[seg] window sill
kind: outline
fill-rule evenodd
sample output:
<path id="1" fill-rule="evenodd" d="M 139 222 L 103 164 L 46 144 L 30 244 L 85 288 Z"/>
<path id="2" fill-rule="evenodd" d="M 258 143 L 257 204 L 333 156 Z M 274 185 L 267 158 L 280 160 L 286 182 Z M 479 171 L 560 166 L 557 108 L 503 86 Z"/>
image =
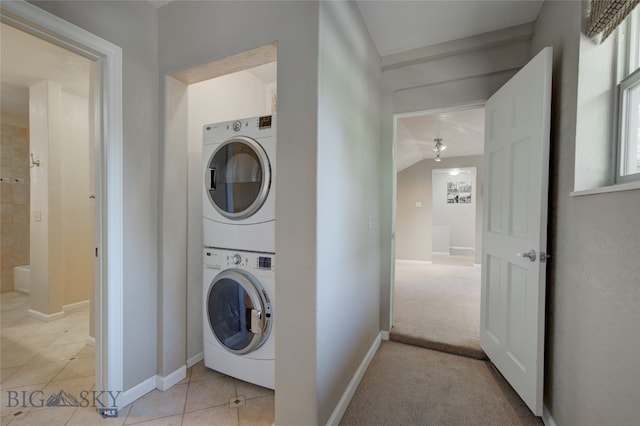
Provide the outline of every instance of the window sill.
<path id="1" fill-rule="evenodd" d="M 640 180 L 635 182 L 629 182 L 616 184 L 609 186 L 602 187 L 584 190 L 575 191 L 570 193 L 571 196 L 581 196 L 606 193 L 623 191 L 640 189 Z"/>

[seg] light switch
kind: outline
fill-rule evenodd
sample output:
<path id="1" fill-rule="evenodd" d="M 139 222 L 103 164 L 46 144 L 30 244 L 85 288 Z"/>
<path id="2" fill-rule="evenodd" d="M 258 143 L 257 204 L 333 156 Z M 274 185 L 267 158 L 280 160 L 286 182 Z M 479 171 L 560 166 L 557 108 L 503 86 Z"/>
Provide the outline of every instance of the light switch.
<path id="1" fill-rule="evenodd" d="M 42 211 L 39 209 L 34 209 L 33 212 L 33 220 L 36 222 L 41 222 L 42 220 Z"/>
<path id="2" fill-rule="evenodd" d="M 415 207 L 418 208 L 422 207 L 422 203 L 421 201 L 417 201 L 415 204 Z"/>

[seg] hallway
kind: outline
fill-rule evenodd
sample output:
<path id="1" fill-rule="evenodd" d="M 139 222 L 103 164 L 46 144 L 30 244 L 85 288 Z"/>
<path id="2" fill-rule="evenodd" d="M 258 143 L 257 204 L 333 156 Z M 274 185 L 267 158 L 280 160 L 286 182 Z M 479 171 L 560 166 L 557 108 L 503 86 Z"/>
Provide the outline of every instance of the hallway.
<path id="1" fill-rule="evenodd" d="M 394 323 L 390 333 L 391 340 L 423 347 L 481 359 L 487 358 L 480 346 L 480 305 L 481 269 L 473 264 L 473 256 L 465 255 L 434 256 L 433 263 L 397 261 L 394 297 Z"/>
<path id="2" fill-rule="evenodd" d="M 541 419 L 535 416 L 531 412 L 492 365 L 487 362 L 394 342 L 383 342 L 366 372 L 340 423 L 343 426 L 426 425 L 437 426 L 480 425 L 503 426 L 528 425 L 543 425 Z"/>

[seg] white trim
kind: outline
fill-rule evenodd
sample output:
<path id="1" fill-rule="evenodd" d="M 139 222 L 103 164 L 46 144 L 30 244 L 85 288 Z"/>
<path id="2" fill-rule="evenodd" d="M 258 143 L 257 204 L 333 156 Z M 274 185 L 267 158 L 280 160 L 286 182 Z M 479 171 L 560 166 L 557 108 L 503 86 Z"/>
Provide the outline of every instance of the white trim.
<path id="1" fill-rule="evenodd" d="M 100 238 L 98 242 L 100 279 L 96 284 L 96 385 L 96 390 L 123 391 L 123 284 L 124 280 L 123 265 L 123 193 L 122 52 L 121 48 L 27 2 L 21 1 L 0 2 L 2 21 L 42 39 L 75 52 L 95 62 L 97 71 L 95 96 L 94 100 L 96 108 L 95 136 L 101 146 L 95 157 L 102 159 L 97 172 L 96 187 L 97 223 Z"/>
<path id="2" fill-rule="evenodd" d="M 87 300 L 65 305 L 62 306 L 64 312 L 70 312 L 83 309 L 84 308 L 89 306 L 90 302 L 91 301 L 87 299 Z"/>
<path id="3" fill-rule="evenodd" d="M 120 408 L 125 407 L 143 396 L 148 393 L 156 389 L 156 376 L 154 376 L 149 378 L 125 391 L 120 394 L 116 405 Z"/>
<path id="4" fill-rule="evenodd" d="M 163 392 L 167 390 L 184 379 L 186 378 L 187 365 L 183 365 L 173 372 L 166 376 L 156 375 L 156 388 Z"/>
<path id="5" fill-rule="evenodd" d="M 546 404 L 544 404 L 543 407 L 543 411 L 542 420 L 545 426 L 557 426 L 557 425 L 550 412 Z"/>
<path id="6" fill-rule="evenodd" d="M 380 330 L 380 336 L 383 341 L 388 341 L 390 340 L 390 336 L 389 331 L 382 330 L 381 332 Z"/>
<path id="7" fill-rule="evenodd" d="M 473 266 L 475 268 L 481 269 L 482 268 L 482 264 L 480 263 L 474 263 Z"/>
<path id="8" fill-rule="evenodd" d="M 450 249 L 457 250 L 471 251 L 473 252 L 475 251 L 475 247 L 459 246 L 449 246 Z"/>
<path id="9" fill-rule="evenodd" d="M 380 345 L 382 338 L 382 330 L 378 335 L 352 378 L 335 408 L 331 416 L 327 422 L 327 425 L 338 425 L 344 414 L 357 388 Z"/>
<path id="10" fill-rule="evenodd" d="M 450 256 L 450 252 L 444 252 L 432 251 L 432 254 L 435 255 Z"/>
<path id="11" fill-rule="evenodd" d="M 39 311 L 32 309 L 28 309 L 28 315 L 33 318 L 43 321 L 48 322 L 63 318 L 65 316 L 65 312 L 64 311 L 60 311 L 52 314 L 45 314 Z"/>
<path id="12" fill-rule="evenodd" d="M 609 186 L 595 188 L 591 189 L 574 191 L 569 194 L 572 196 L 582 196 L 595 194 L 599 194 L 631 190 L 635 190 L 640 189 L 640 181 L 634 182 L 622 183 Z"/>
<path id="13" fill-rule="evenodd" d="M 189 358 L 186 362 L 187 368 L 190 368 L 204 359 L 204 352 L 202 351 Z"/>
<path id="14" fill-rule="evenodd" d="M 95 337 L 91 336 L 88 336 L 86 340 L 86 344 L 89 346 L 94 347 L 96 347 L 96 341 Z"/>
<path id="15" fill-rule="evenodd" d="M 397 259 L 394 261 L 398 264 L 412 265 L 410 264 L 418 265 L 427 265 L 432 264 L 432 261 L 411 260 L 408 259 Z"/>

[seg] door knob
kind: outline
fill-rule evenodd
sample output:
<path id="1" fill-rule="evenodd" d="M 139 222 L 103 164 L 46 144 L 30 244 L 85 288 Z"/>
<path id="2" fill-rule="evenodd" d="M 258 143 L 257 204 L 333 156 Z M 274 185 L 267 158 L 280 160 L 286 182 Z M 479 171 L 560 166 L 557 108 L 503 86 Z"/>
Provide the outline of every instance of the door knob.
<path id="1" fill-rule="evenodd" d="M 525 258 L 529 258 L 532 262 L 536 260 L 536 253 L 533 249 L 528 252 L 522 253 L 520 252 L 516 253 L 517 256 Z"/>

